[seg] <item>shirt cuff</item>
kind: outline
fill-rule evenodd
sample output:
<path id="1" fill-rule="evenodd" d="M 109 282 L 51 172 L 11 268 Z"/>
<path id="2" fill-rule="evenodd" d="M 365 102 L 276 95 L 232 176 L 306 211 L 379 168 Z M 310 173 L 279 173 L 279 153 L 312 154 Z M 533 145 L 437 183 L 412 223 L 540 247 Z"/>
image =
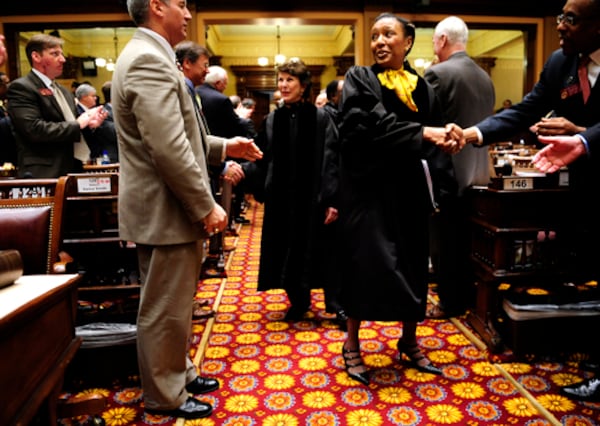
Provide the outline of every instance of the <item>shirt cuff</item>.
<path id="1" fill-rule="evenodd" d="M 576 135 L 581 141 L 584 146 L 586 153 L 587 156 L 591 155 L 590 154 L 589 149 L 589 145 L 587 139 L 581 134 L 576 134 Z"/>
<path id="2" fill-rule="evenodd" d="M 475 142 L 472 144 L 479 146 L 483 145 L 483 136 L 479 128 L 478 127 L 474 127 L 474 129 L 477 135 L 477 142 Z"/>

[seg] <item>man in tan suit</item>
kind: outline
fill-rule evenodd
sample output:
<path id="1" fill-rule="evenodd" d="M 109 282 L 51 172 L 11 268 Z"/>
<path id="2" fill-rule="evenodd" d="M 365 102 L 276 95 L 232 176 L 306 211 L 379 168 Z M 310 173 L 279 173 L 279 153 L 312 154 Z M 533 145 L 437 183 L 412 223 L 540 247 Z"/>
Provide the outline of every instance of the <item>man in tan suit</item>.
<path id="1" fill-rule="evenodd" d="M 213 379 L 200 377 L 188 354 L 188 340 L 192 325 L 192 302 L 196 289 L 202 255 L 202 240 L 210 234 L 223 231 L 227 225 L 227 213 L 213 200 L 207 170 L 207 162 L 218 164 L 227 156 L 256 160 L 262 156 L 260 150 L 246 138 L 223 139 L 207 135 L 201 127 L 183 77 L 176 64 L 173 46 L 185 39 L 191 15 L 184 2 L 173 0 L 127 0 L 128 11 L 138 29 L 119 57 L 113 77 L 112 100 L 120 153 L 119 224 L 120 238 L 136 242 L 142 285 L 137 325 L 138 329 L 137 344 L 138 358 L 146 412 L 190 419 L 205 417 L 211 414 L 212 406 L 189 395 L 202 393 L 217 389 L 220 383 Z"/>

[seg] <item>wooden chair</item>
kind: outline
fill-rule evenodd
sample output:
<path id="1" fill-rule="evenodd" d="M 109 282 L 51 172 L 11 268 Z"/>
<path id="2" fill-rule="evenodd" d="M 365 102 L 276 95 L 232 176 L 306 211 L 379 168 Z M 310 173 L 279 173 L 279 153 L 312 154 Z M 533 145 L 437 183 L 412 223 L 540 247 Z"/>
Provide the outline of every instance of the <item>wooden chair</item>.
<path id="1" fill-rule="evenodd" d="M 63 206 L 67 176 L 56 179 L 0 179 L 0 250 L 15 249 L 20 252 L 25 275 L 65 273 L 65 263 L 60 251 L 62 236 Z M 39 407 L 55 425 L 55 417 L 62 418 L 78 416 L 85 413 L 93 416 L 101 412 L 106 405 L 105 397 L 95 394 L 84 397 L 74 397 L 57 401 L 50 400 L 56 393 L 56 389 L 48 389 L 45 393 L 48 399 L 45 404 Z M 73 355 L 74 351 L 62 367 L 62 376 Z M 81 344 L 81 338 L 79 338 L 75 351 Z M 62 388 L 62 378 L 57 384 Z"/>
<path id="2" fill-rule="evenodd" d="M 61 239 L 62 209 L 64 194 L 64 177 L 57 179 L 0 179 L 0 249 L 15 249 L 20 252 L 23 263 L 23 271 L 25 275 L 54 273 L 55 263 L 59 261 L 59 248 Z M 63 272 L 59 269 L 55 272 Z"/>

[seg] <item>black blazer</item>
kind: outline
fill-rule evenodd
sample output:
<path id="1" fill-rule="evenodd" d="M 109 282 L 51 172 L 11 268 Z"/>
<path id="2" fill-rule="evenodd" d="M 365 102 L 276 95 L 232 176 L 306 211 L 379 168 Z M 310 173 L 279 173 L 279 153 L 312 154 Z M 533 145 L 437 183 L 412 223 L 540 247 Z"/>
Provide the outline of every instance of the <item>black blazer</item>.
<path id="1" fill-rule="evenodd" d="M 105 150 L 110 159 L 111 163 L 118 163 L 119 159 L 118 152 L 118 145 L 115 126 L 113 120 L 108 118 L 110 114 L 102 123 L 100 126 L 94 129 L 87 127 L 81 130 L 83 134 L 90 151 L 90 157 L 93 159 L 101 157 Z M 79 104 L 77 107 L 78 115 L 82 114 L 85 110 Z"/>
<path id="2" fill-rule="evenodd" d="M 494 115 L 477 124 L 482 133 L 485 144 L 505 140 L 515 133 L 526 130 L 552 109 L 556 116 L 563 117 L 580 126 L 590 127 L 583 135 L 587 137 L 590 144 L 590 156 L 579 159 L 569 167 L 569 180 L 571 188 L 586 193 L 590 191 L 595 192 L 600 184 L 599 164 L 598 156 L 593 155 L 595 146 L 598 142 L 599 133 L 598 126 L 600 122 L 600 91 L 599 84 L 594 85 L 587 103 L 584 104 L 577 75 L 578 55 L 572 55 L 566 56 L 560 49 L 553 52 L 545 64 L 539 79 L 530 93 L 526 95 L 522 101 L 511 108 Z"/>
<path id="3" fill-rule="evenodd" d="M 12 81 L 8 88 L 7 94 L 8 102 L 8 111 L 14 127 L 17 146 L 17 165 L 19 177 L 48 178 L 55 178 L 71 172 L 82 172 L 82 163 L 74 158 L 73 144 L 81 139 L 80 127 L 77 121 L 66 121 L 58 104 L 51 90 L 47 88 L 40 78 L 32 71 L 25 76 Z M 77 116 L 73 95 L 66 89 L 59 85 L 64 97 L 72 106 L 73 115 Z"/>
<path id="4" fill-rule="evenodd" d="M 210 133 L 221 137 L 230 138 L 236 136 L 245 136 L 247 131 L 242 119 L 237 115 L 229 98 L 208 84 L 205 83 L 197 87 L 196 91 L 200 96 L 204 115 L 207 121 Z"/>

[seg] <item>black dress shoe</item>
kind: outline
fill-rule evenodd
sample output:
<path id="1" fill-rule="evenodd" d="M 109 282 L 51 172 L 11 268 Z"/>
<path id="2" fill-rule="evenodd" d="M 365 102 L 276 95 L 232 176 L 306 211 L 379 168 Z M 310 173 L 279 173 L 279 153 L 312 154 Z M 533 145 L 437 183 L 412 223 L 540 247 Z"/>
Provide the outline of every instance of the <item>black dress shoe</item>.
<path id="1" fill-rule="evenodd" d="M 205 402 L 197 400 L 196 398 L 189 397 L 182 405 L 175 409 L 171 410 L 159 410 L 147 408 L 144 410 L 147 412 L 154 415 L 163 415 L 177 418 L 194 419 L 203 418 L 208 416 L 212 413 L 213 409 L 211 405 Z"/>
<path id="2" fill-rule="evenodd" d="M 219 389 L 219 384 L 218 380 L 210 378 L 205 378 L 198 375 L 194 380 L 189 383 L 185 387 L 188 392 L 192 394 L 201 394 L 213 391 Z"/>
<path id="3" fill-rule="evenodd" d="M 245 218 L 244 216 L 238 216 L 234 219 L 236 223 L 245 224 L 249 224 L 250 222 L 250 220 Z"/>
<path id="4" fill-rule="evenodd" d="M 575 384 L 562 387 L 560 391 L 562 394 L 572 399 L 584 401 L 595 402 L 600 402 L 600 378 L 591 378 Z"/>
<path id="5" fill-rule="evenodd" d="M 403 363 L 403 354 L 406 354 L 408 358 L 407 364 L 420 371 L 426 373 L 437 375 L 442 375 L 444 371 L 433 365 L 429 360 L 425 365 L 421 361 L 427 358 L 425 356 L 421 351 L 417 344 L 408 344 L 404 343 L 400 338 L 397 343 L 397 348 L 399 352 L 399 361 Z"/>
<path id="6" fill-rule="evenodd" d="M 346 372 L 350 378 L 363 384 L 364 385 L 368 386 L 370 382 L 368 370 L 366 368 L 361 357 L 359 349 L 353 350 L 349 350 L 342 346 L 342 356 L 344 361 Z M 354 369 L 354 371 L 350 370 Z"/>

